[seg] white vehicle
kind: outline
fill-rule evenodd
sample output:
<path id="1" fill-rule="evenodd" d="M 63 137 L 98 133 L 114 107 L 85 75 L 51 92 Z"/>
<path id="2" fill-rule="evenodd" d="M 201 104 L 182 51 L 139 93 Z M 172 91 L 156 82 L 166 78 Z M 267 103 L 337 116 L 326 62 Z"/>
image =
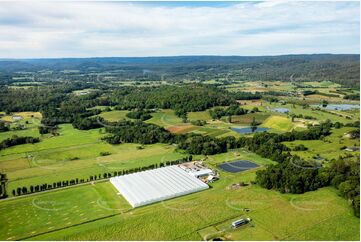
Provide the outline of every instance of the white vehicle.
<path id="1" fill-rule="evenodd" d="M 232 228 L 237 228 L 244 225 L 249 223 L 251 220 L 250 218 L 245 218 L 232 222 Z"/>

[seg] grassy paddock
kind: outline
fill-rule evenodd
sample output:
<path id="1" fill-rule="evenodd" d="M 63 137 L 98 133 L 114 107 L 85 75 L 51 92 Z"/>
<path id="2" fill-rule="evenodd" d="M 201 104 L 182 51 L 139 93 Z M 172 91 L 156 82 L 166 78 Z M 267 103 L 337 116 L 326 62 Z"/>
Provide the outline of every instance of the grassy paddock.
<path id="1" fill-rule="evenodd" d="M 297 145 L 303 144 L 309 149 L 305 151 L 292 151 L 291 153 L 299 156 L 304 159 L 312 160 L 319 155 L 321 158 L 329 160 L 333 159 L 337 159 L 341 156 L 345 156 L 351 154 L 359 156 L 359 151 L 353 152 L 345 151 L 342 147 L 359 147 L 360 143 L 359 139 L 351 139 L 344 134 L 356 128 L 348 127 L 337 129 L 333 129 L 331 135 L 326 137 L 322 140 L 295 141 L 291 142 L 285 142 L 283 143 L 292 149 Z"/>
<path id="2" fill-rule="evenodd" d="M 282 116 L 280 116 L 272 115 L 264 121 L 261 125 L 263 127 L 270 128 L 279 131 L 284 131 L 286 132 L 292 130 L 294 127 L 294 125 L 290 119 L 286 117 Z"/>
<path id="3" fill-rule="evenodd" d="M 218 182 L 209 190 L 135 209 L 130 210 L 108 218 L 103 218 L 107 215 L 102 211 L 96 211 L 97 207 L 87 217 L 100 213 L 103 215 L 94 221 L 76 226 L 70 226 L 60 230 L 33 237 L 31 240 L 143 240 L 151 238 L 157 240 L 176 240 L 187 238 L 202 240 L 201 235 L 211 238 L 220 230 L 225 238 L 236 240 L 281 240 L 291 238 L 297 240 L 308 237 L 309 231 L 316 231 L 320 228 L 318 238 L 324 240 L 337 238 L 345 240 L 359 240 L 359 220 L 353 216 L 350 208 L 345 200 L 337 195 L 336 191 L 331 188 L 325 188 L 299 195 L 281 194 L 277 192 L 265 190 L 254 185 L 234 190 L 226 189 L 230 184 L 244 180 L 242 175 L 238 176 L 228 175 Z M 251 225 L 235 230 L 230 230 L 230 222 L 244 215 L 253 219 Z M 77 199 L 72 200 L 72 206 L 83 211 L 84 203 L 88 198 Z M 109 201 L 117 201 L 117 197 L 114 191 L 108 190 Z M 126 205 L 121 200 L 112 205 L 120 209 L 126 209 Z M 333 230 L 325 228 L 325 224 L 331 223 L 335 226 L 342 227 L 342 229 Z M 46 221 L 56 223 L 59 219 L 55 217 L 48 217 Z M 243 208 L 249 208 L 250 212 L 244 212 Z M 30 229 L 22 234 L 31 234 Z M 108 182 L 103 186 L 112 186 Z M 338 218 L 343 218 L 339 221 L 333 221 Z M 245 174 L 246 181 L 248 181 L 247 174 Z M 79 197 L 82 193 L 78 189 Z M 88 199 L 93 202 L 96 199 Z"/>
<path id="4" fill-rule="evenodd" d="M 119 121 L 122 120 L 131 120 L 125 115 L 130 112 L 126 110 L 112 110 L 114 111 L 104 112 L 98 115 L 108 121 L 113 122 Z"/>

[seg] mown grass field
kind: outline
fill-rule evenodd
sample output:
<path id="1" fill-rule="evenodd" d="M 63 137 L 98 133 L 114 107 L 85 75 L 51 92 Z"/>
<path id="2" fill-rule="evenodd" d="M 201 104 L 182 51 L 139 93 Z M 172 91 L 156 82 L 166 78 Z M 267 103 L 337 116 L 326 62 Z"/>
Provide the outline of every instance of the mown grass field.
<path id="1" fill-rule="evenodd" d="M 272 115 L 263 122 L 261 126 L 264 127 L 277 130 L 280 131 L 285 131 L 283 132 L 291 131 L 294 127 L 294 123 L 289 119 L 291 118 L 280 116 Z"/>
<path id="2" fill-rule="evenodd" d="M 130 205 L 125 201 L 114 195 L 116 191 L 114 187 L 107 183 L 96 183 L 95 185 L 91 185 L 76 187 L 69 189 L 61 190 L 49 193 L 40 194 L 36 196 L 31 196 L 0 203 L 1 217 L 0 228 L 1 240 L 12 240 L 23 239 L 27 237 L 53 230 L 87 222 L 101 217 L 105 217 L 129 209 Z"/>
<path id="3" fill-rule="evenodd" d="M 333 129 L 331 135 L 326 137 L 322 140 L 317 140 L 299 141 L 299 140 L 291 142 L 283 142 L 292 149 L 297 145 L 303 144 L 309 149 L 305 151 L 293 151 L 290 153 L 300 156 L 301 158 L 311 160 L 316 158 L 313 158 L 319 156 L 322 158 L 329 160 L 333 159 L 337 159 L 341 156 L 345 156 L 350 154 L 359 156 L 359 151 L 352 152 L 344 150 L 344 147 L 360 147 L 359 139 L 351 139 L 345 134 L 348 132 L 356 128 L 345 127 L 338 129 Z"/>
<path id="4" fill-rule="evenodd" d="M 359 113 L 359 110 L 353 110 L 353 115 L 345 111 L 335 111 L 321 110 L 317 110 L 313 107 L 305 108 L 299 105 L 294 105 L 290 104 L 282 105 L 276 103 L 272 103 L 272 104 L 267 103 L 266 105 L 263 105 L 268 107 L 268 109 L 281 108 L 285 108 L 289 109 L 289 114 L 291 114 L 300 115 L 300 114 L 314 117 L 315 118 L 319 121 L 324 121 L 328 119 L 332 121 L 333 122 L 339 122 L 346 123 L 351 122 L 355 119 L 359 119 L 359 116 L 357 116 L 357 113 Z M 346 118 L 346 116 L 351 116 L 352 118 L 351 120 Z"/>
<path id="5" fill-rule="evenodd" d="M 142 150 L 138 150 L 139 144 L 131 144 L 111 145 L 99 140 L 103 135 L 99 129 L 84 131 L 76 130 L 70 124 L 60 125 L 60 135 L 44 139 L 40 143 L 22 145 L 9 148 L 0 151 L 0 168 L 7 174 L 10 181 L 8 186 L 10 194 L 16 187 L 43 184 L 44 182 L 51 183 L 69 179 L 82 178 L 87 179 L 91 175 L 101 175 L 105 172 L 110 172 L 158 163 L 162 161 L 173 160 L 186 156 L 176 152 L 174 146 L 163 144 L 145 145 Z M 99 152 L 108 152 L 111 154 L 106 156 L 101 156 Z"/>
<path id="6" fill-rule="evenodd" d="M 317 234 L 317 238 L 324 240 L 340 239 L 345 240 L 359 240 L 359 220 L 353 214 L 346 200 L 338 196 L 336 190 L 332 188 L 325 188 L 299 195 L 282 194 L 260 188 L 256 185 L 252 185 L 235 190 L 228 189 L 231 184 L 242 181 L 249 183 L 255 176 L 255 170 L 237 174 L 221 172 L 221 180 L 212 184 L 212 188 L 205 191 L 134 209 L 129 209 L 129 205 L 116 192 L 110 183 L 106 182 L 89 185 L 8 201 L 1 201 L 0 205 L 3 210 L 11 211 L 12 220 L 7 216 L 2 218 L 1 239 L 58 240 L 144 240 L 148 239 L 159 240 L 201 240 L 205 238 L 220 237 L 236 240 L 280 240 L 309 238 L 313 234 Z M 230 229 L 230 223 L 241 217 L 251 217 L 251 224 L 236 230 Z M 213 157 L 211 164 L 215 165 L 221 162 L 226 158 L 235 158 L 233 152 Z M 260 164 L 266 164 L 270 162 L 264 159 Z M 245 212 L 243 208 L 249 208 L 250 212 Z M 26 226 L 14 226 L 21 223 Z M 326 228 L 325 224 L 333 224 Z M 338 230 L 331 229 L 334 225 Z M 22 209 L 10 210 L 16 207 Z M 254 162 L 258 160 L 256 155 Z M 0 216 L 6 216 L 2 212 Z"/>
<path id="7" fill-rule="evenodd" d="M 210 156 L 194 155 L 192 159 L 203 159 L 209 167 L 219 170 L 222 179 L 212 184 L 212 188 L 205 191 L 134 209 L 121 197 L 108 181 L 83 185 L 0 201 L 0 240 L 150 240 L 203 240 L 218 237 L 231 240 L 359 240 L 359 219 L 354 216 L 351 208 L 346 200 L 338 195 L 337 190 L 329 187 L 299 195 L 285 194 L 260 188 L 256 185 L 251 185 L 235 190 L 228 189 L 231 184 L 243 181 L 247 183 L 255 179 L 255 170 L 239 173 L 228 173 L 217 169 L 220 163 L 240 159 L 253 161 L 262 167 L 274 162 L 242 149 L 235 149 L 226 153 Z M 0 169 L 6 173 L 10 181 L 8 187 L 10 196 L 16 187 L 35 185 L 79 178 L 87 179 L 91 175 L 97 175 L 181 158 L 187 155 L 176 150 L 175 146 L 164 144 L 144 145 L 141 150 L 138 144 L 110 145 L 100 140 L 104 135 L 104 128 L 84 131 L 74 129 L 71 124 L 60 125 L 59 136 L 39 135 L 38 128 L 41 118 L 38 113 L 25 112 L 2 116 L 3 120 L 10 122 L 12 127 L 17 123 L 24 124 L 27 129 L 0 133 L 0 141 L 13 135 L 41 137 L 41 142 L 34 144 L 26 144 L 0 150 Z M 191 132 L 214 137 L 241 136 L 229 128 L 249 126 L 254 117 L 261 127 L 270 128 L 270 132 L 285 132 L 294 129 L 302 129 L 310 122 L 318 122 L 329 119 L 333 122 L 349 123 L 359 120 L 359 110 L 345 111 L 323 111 L 290 104 L 270 103 L 262 100 L 257 102 L 245 101 L 242 106 L 250 111 L 255 105 L 262 111 L 233 117 L 232 124 L 225 118 L 218 120 L 212 120 L 208 111 L 188 113 L 188 120 L 207 120 L 206 126 L 197 126 L 184 122 L 171 110 L 159 110 L 151 115 L 154 116 L 145 122 L 159 125 L 174 133 L 186 133 Z M 284 142 L 291 149 L 300 144 L 307 146 L 308 151 L 290 151 L 304 159 L 315 159 L 318 155 L 325 162 L 352 153 L 340 149 L 344 147 L 360 147 L 359 140 L 349 138 L 344 134 L 355 128 L 332 129 L 332 134 L 321 140 Z M 281 82 L 241 82 L 226 87 L 230 90 L 255 91 L 291 91 L 295 88 L 291 83 Z M 297 119 L 292 123 L 289 115 L 278 113 L 271 109 L 279 107 L 288 108 L 291 114 L 311 115 L 317 119 L 312 121 Z M 126 119 L 126 111 L 115 110 L 99 114 L 106 120 L 115 121 Z M 230 229 L 230 223 L 243 216 L 252 218 L 252 223 L 237 230 Z M 316 83 L 307 83 L 321 88 L 322 92 L 339 88 L 331 83 Z M 19 115 L 24 118 L 17 122 L 12 119 L 12 115 Z M 102 156 L 100 152 L 110 152 L 108 156 Z M 245 212 L 243 208 L 249 208 L 250 212 Z M 357 150 L 353 155 L 360 155 Z"/>
<path id="8" fill-rule="evenodd" d="M 10 138 L 14 135 L 21 136 L 26 136 L 39 137 L 40 135 L 38 129 L 39 124 L 40 126 L 41 118 L 41 113 L 37 112 L 18 112 L 10 115 L 5 115 L 5 113 L 3 113 L 3 115 L 0 119 L 10 124 L 10 128 L 14 129 L 19 126 L 23 126 L 27 129 L 21 130 L 14 130 L 7 132 L 2 132 L 0 135 L 0 142 L 5 139 Z M 14 119 L 13 117 L 19 117 L 22 119 L 18 120 Z"/>
<path id="9" fill-rule="evenodd" d="M 128 113 L 129 113 L 129 111 L 123 110 L 112 110 L 114 111 L 107 112 L 103 112 L 100 114 L 98 115 L 108 121 L 113 122 L 124 120 L 132 120 L 125 115 Z"/>
<path id="10" fill-rule="evenodd" d="M 117 192 L 109 182 L 104 182 L 68 188 L 6 201 L 0 201 L 0 232 L 1 240 L 17 240 L 21 239 L 36 240 L 144 240 L 150 238 L 156 240 L 195 240 L 210 239 L 214 237 L 236 240 L 296 240 L 317 238 L 321 240 L 359 240 L 359 220 L 353 214 L 346 200 L 338 196 L 336 190 L 332 188 L 325 188 L 299 195 L 281 194 L 275 191 L 269 191 L 253 185 L 234 190 L 228 189 L 231 184 L 243 181 L 249 184 L 255 177 L 255 170 L 239 173 L 228 173 L 220 170 L 221 179 L 217 182 L 212 184 L 212 188 L 205 191 L 135 209 L 131 209 L 129 205 Z M 205 161 L 208 166 L 217 169 L 218 164 L 228 161 L 240 159 L 250 160 L 262 166 L 273 163 L 273 162 L 241 149 L 236 149 L 225 153 L 207 157 Z M 252 218 L 252 223 L 237 230 L 230 229 L 230 222 L 241 217 L 248 217 Z M 125 154 L 127 148 L 132 154 L 141 153 L 142 149 L 134 153 L 135 145 L 125 145 L 120 153 Z M 153 157 L 144 157 L 135 162 L 144 164 Z M 92 154 L 80 149 L 79 154 L 92 156 Z M 111 171 L 111 166 L 106 166 L 104 170 Z M 160 145 L 154 145 L 154 149 L 161 149 Z M 206 158 L 202 156 L 194 156 L 195 159 Z M 245 212 L 243 208 L 249 208 L 250 212 Z M 144 150 L 153 151 L 150 146 Z M 122 159 L 120 155 L 116 160 Z"/>
<path id="11" fill-rule="evenodd" d="M 235 83 L 228 85 L 226 85 L 226 89 L 230 91 L 238 91 L 255 92 L 259 92 L 278 91 L 290 91 L 294 89 L 294 87 L 291 82 L 286 82 L 274 81 L 270 82 L 264 81 L 251 81 L 247 82 L 243 81 L 241 82 Z"/>

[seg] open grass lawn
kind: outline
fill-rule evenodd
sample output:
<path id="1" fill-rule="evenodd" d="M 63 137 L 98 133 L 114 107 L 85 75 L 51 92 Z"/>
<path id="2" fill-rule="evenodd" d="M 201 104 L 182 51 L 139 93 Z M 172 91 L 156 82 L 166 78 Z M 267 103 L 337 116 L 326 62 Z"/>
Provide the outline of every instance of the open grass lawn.
<path id="1" fill-rule="evenodd" d="M 226 85 L 226 89 L 230 91 L 236 91 L 255 92 L 259 92 L 278 91 L 290 91 L 294 89 L 295 88 L 292 84 L 291 82 L 271 81 L 248 81 L 250 82 L 245 81 L 243 82 L 235 83 L 228 85 Z"/>
<path id="2" fill-rule="evenodd" d="M 104 112 L 98 115 L 108 121 L 113 122 L 114 122 L 126 119 L 127 120 L 132 120 L 125 115 L 130 112 L 126 110 L 115 110 L 108 112 Z"/>
<path id="3" fill-rule="evenodd" d="M 210 116 L 208 110 L 200 112 L 192 112 L 188 113 L 189 120 L 204 120 L 208 123 L 204 126 L 196 126 L 189 123 L 183 123 L 181 119 L 175 115 L 173 110 L 161 110 L 151 115 L 154 117 L 144 122 L 148 123 L 152 123 L 161 126 L 165 128 L 170 132 L 180 134 L 192 132 L 194 133 L 216 137 L 220 137 L 226 134 L 237 135 L 237 134 L 228 128 L 234 125 L 221 121 L 212 121 Z"/>
<path id="4" fill-rule="evenodd" d="M 99 139 L 103 134 L 100 133 L 99 129 L 96 129 L 85 131 L 78 130 L 73 128 L 71 124 L 63 124 L 59 126 L 59 131 L 60 135 L 45 139 L 38 143 L 34 144 L 28 144 L 11 147 L 0 151 L 0 160 L 3 155 L 18 154 L 28 152 L 38 151 L 46 149 L 64 147 L 74 146 L 91 143 L 100 142 Z"/>
<path id="5" fill-rule="evenodd" d="M 359 120 L 359 116 L 356 115 L 360 113 L 357 109 L 354 113 L 354 115 L 351 114 L 353 118 L 352 120 L 347 119 L 346 116 L 350 116 L 348 112 L 342 111 L 331 111 L 315 110 L 315 109 L 311 107 L 307 108 L 303 108 L 302 106 L 289 104 L 284 105 L 276 104 L 278 103 L 274 103 L 270 104 L 268 103 L 263 106 L 268 106 L 269 109 L 278 108 L 285 108 L 289 109 L 289 114 L 294 114 L 298 115 L 300 114 L 314 117 L 315 118 L 319 121 L 324 121 L 328 119 L 332 121 L 333 122 L 337 122 L 347 123 L 352 122 L 356 120 Z"/>
<path id="6" fill-rule="evenodd" d="M 235 240 L 305 240 L 309 239 L 330 240 L 359 240 L 359 219 L 354 216 L 351 208 L 346 200 L 338 196 L 334 188 L 325 188 L 299 195 L 284 194 L 263 189 L 254 184 L 235 190 L 228 189 L 231 184 L 243 181 L 247 183 L 255 179 L 255 171 L 274 162 L 241 149 L 235 149 L 226 153 L 205 157 L 197 154 L 194 159 L 204 159 L 207 165 L 217 170 L 220 163 L 240 159 L 252 161 L 258 164 L 259 168 L 241 173 L 228 173 L 220 170 L 221 179 L 213 184 L 211 189 L 147 206 L 134 209 L 121 197 L 109 182 L 103 182 L 66 188 L 0 202 L 0 240 L 7 240 L 147 240 L 199 240 L 217 237 Z M 0 151 L 0 166 L 8 175 L 10 180 L 9 187 L 10 192 L 18 186 L 47 183 L 76 178 L 87 178 L 91 175 L 95 175 L 177 159 L 186 155 L 176 152 L 174 146 L 163 144 L 146 145 L 143 149 L 138 149 L 139 144 L 110 145 L 99 140 L 104 135 L 100 129 L 85 131 L 76 130 L 70 124 L 60 125 L 60 135 L 52 138 L 43 137 L 41 143 L 21 145 Z M 304 158 L 317 154 L 328 159 L 337 158 L 341 151 L 337 147 L 359 145 L 358 141 L 347 138 L 342 135 L 353 128 L 333 129 L 333 134 L 322 141 L 299 141 L 285 143 L 291 147 L 301 142 L 310 150 L 306 152 L 294 152 Z M 190 131 L 217 137 L 237 134 L 228 128 L 237 125 L 219 121 L 211 121 L 206 125 Z M 170 110 L 162 110 L 153 114 L 153 118 L 147 121 L 168 128 L 176 126 L 187 126 Z M 258 113 L 253 115 L 267 115 L 264 122 L 273 128 L 282 131 L 289 130 L 290 119 L 283 115 L 267 111 L 267 113 Z M 235 230 L 230 229 L 230 223 L 242 216 L 251 217 L 252 223 Z M 193 118 L 208 118 L 206 112 L 197 112 Z M 99 152 L 111 152 L 109 156 L 101 156 Z M 243 208 L 249 208 L 250 212 L 245 212 Z"/>
<path id="7" fill-rule="evenodd" d="M 139 144 L 131 144 L 111 145 L 99 140 L 102 135 L 98 129 L 83 131 L 73 129 L 71 125 L 61 125 L 60 136 L 45 139 L 38 143 L 34 144 L 27 144 L 13 147 L 0 151 L 0 168 L 7 174 L 10 181 L 8 187 L 10 192 L 20 186 L 28 186 L 46 183 L 51 184 L 55 182 L 69 179 L 82 178 L 87 179 L 91 175 L 101 175 L 105 172 L 112 172 L 161 162 L 162 161 L 173 160 L 184 157 L 185 155 L 175 152 L 175 148 L 171 145 L 161 144 L 145 145 L 143 149 L 138 149 Z M 99 152 L 110 152 L 109 156 L 101 156 Z"/>
<path id="8" fill-rule="evenodd" d="M 213 137 L 220 137 L 226 134 L 228 135 L 232 132 L 227 126 L 221 127 L 223 126 L 216 127 L 213 125 L 208 125 L 204 126 L 198 127 L 198 129 L 191 131 L 194 133 L 203 135 L 207 135 Z"/>
<path id="9" fill-rule="evenodd" d="M 197 120 L 201 120 L 208 121 L 212 119 L 209 113 L 209 110 L 204 110 L 206 111 L 196 112 L 189 112 L 188 114 L 188 118 L 190 121 Z"/>
<path id="10" fill-rule="evenodd" d="M 102 182 L 91 185 L 81 186 L 63 190 L 55 191 L 34 196 L 25 197 L 14 200 L 4 201 L 0 201 L 0 240 L 17 240 L 22 239 L 49 231 L 71 226 L 108 216 L 128 210 L 130 206 L 124 199 L 115 195 L 117 191 L 111 184 Z"/>
<path id="11" fill-rule="evenodd" d="M 177 117 L 174 112 L 173 110 L 167 109 L 163 109 L 165 110 L 160 110 L 152 114 L 153 117 L 151 119 L 144 121 L 147 123 L 152 123 L 162 127 L 167 127 L 177 125 L 181 125 L 183 124 L 181 118 Z"/>
<path id="12" fill-rule="evenodd" d="M 255 118 L 257 123 L 261 123 L 265 121 L 270 115 L 269 113 L 261 112 L 257 112 L 255 113 L 249 113 L 242 115 L 236 115 L 232 116 L 232 123 L 239 125 L 249 126 L 253 120 L 253 118 Z M 229 117 L 225 117 L 221 119 L 226 122 L 228 118 Z"/>
<path id="13" fill-rule="evenodd" d="M 285 132 L 290 131 L 294 128 L 294 124 L 288 117 L 272 115 L 273 116 L 268 117 L 261 125 L 261 126 L 279 131 L 283 131 Z"/>
<path id="14" fill-rule="evenodd" d="M 40 112 L 17 112 L 10 115 L 5 115 L 0 118 L 2 120 L 8 122 L 14 122 L 17 120 L 12 117 L 17 116 L 21 117 L 20 123 L 21 122 L 28 121 L 30 122 L 36 119 L 40 120 L 42 116 Z"/>
<path id="15" fill-rule="evenodd" d="M 333 129 L 331 135 L 324 138 L 324 140 L 314 140 L 302 141 L 284 142 L 288 147 L 293 148 L 297 145 L 302 144 L 309 149 L 305 151 L 292 151 L 291 153 L 299 156 L 304 159 L 314 159 L 318 154 L 322 158 L 330 160 L 333 159 L 337 159 L 340 155 L 344 156 L 348 154 L 358 155 L 360 151 L 352 152 L 343 150 L 343 147 L 360 147 L 359 139 L 351 139 L 344 135 L 349 131 L 356 128 L 345 127 L 338 129 Z"/>
<path id="16" fill-rule="evenodd" d="M 14 130 L 5 132 L 1 132 L 0 135 L 0 142 L 8 138 L 10 138 L 15 135 L 18 136 L 24 136 L 39 137 L 41 136 L 37 127 L 31 127 L 33 128 L 29 128 L 22 130 Z"/>
<path id="17" fill-rule="evenodd" d="M 40 136 L 38 128 L 41 122 L 41 113 L 37 112 L 18 112 L 11 115 L 5 115 L 0 118 L 2 120 L 6 122 L 10 123 L 10 128 L 14 129 L 15 128 L 19 126 L 25 126 L 25 130 L 13 130 L 5 132 L 1 132 L 0 135 L 0 142 L 4 140 L 5 139 L 10 138 L 14 135 L 21 136 L 27 136 L 38 137 Z M 12 116 L 21 117 L 21 119 L 19 120 L 15 120 Z"/>
<path id="18" fill-rule="evenodd" d="M 271 191 L 252 185 L 235 190 L 227 188 L 233 183 L 243 181 L 248 182 L 255 177 L 253 170 L 237 174 L 221 173 L 221 180 L 212 184 L 212 189 L 131 210 L 123 198 L 118 196 L 111 184 L 107 182 L 84 186 L 8 201 L 0 201 L 0 208 L 7 212 L 2 213 L 1 239 L 21 239 L 30 236 L 30 240 L 144 240 L 148 239 L 157 240 L 201 240 L 205 238 L 222 237 L 235 240 L 296 240 L 311 238 L 309 234 L 316 234 L 320 240 L 359 240 L 359 219 L 354 216 L 346 200 L 338 196 L 336 190 L 332 188 L 325 188 L 299 195 L 282 194 L 275 191 Z M 252 218 L 251 224 L 235 230 L 230 229 L 230 223 L 242 216 Z M 243 208 L 249 208 L 250 212 L 245 212 Z M 21 224 L 29 226 L 15 226 Z"/>

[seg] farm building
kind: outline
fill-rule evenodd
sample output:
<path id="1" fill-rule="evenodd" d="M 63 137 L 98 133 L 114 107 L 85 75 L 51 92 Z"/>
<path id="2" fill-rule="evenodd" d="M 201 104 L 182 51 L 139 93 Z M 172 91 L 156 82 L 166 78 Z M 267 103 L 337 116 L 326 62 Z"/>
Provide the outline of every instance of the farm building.
<path id="1" fill-rule="evenodd" d="M 176 197 L 204 190 L 209 188 L 207 184 L 198 179 L 181 168 L 175 165 L 131 174 L 111 178 L 110 181 L 124 198 L 129 202 L 132 207 L 137 207 L 157 202 Z"/>
<path id="2" fill-rule="evenodd" d="M 192 161 L 194 162 L 189 162 L 181 164 L 178 166 L 181 168 L 191 175 L 197 178 L 206 177 L 207 177 L 214 174 L 214 171 L 204 166 L 203 165 L 201 161 Z"/>

